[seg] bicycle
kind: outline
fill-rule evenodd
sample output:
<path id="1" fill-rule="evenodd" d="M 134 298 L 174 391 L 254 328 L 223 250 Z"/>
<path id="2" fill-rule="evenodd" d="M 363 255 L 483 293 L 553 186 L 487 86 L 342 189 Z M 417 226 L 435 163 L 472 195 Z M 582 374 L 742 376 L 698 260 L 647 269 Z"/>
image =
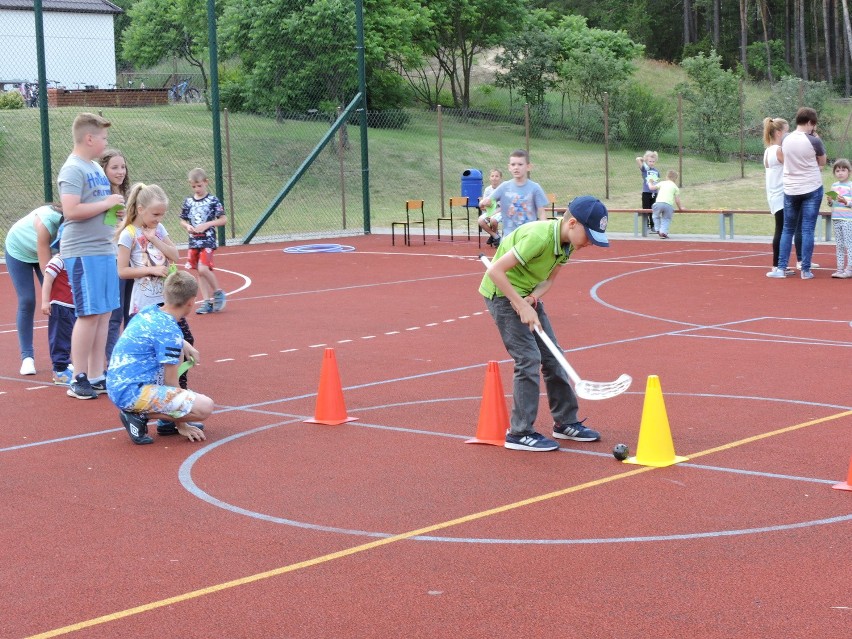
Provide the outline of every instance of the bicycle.
<path id="1" fill-rule="evenodd" d="M 189 84 L 189 79 L 171 86 L 169 92 L 169 101 L 173 103 L 181 102 L 190 103 L 198 103 L 203 100 L 201 92 L 196 88 Z"/>

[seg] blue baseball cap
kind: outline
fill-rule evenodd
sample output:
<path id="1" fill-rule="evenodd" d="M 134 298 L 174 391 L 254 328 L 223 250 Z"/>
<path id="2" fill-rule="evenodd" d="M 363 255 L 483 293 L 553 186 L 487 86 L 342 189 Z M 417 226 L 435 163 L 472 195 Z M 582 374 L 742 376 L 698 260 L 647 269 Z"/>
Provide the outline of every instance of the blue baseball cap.
<path id="1" fill-rule="evenodd" d="M 568 204 L 568 212 L 583 225 L 590 241 L 595 245 L 608 248 L 609 244 L 606 232 L 608 221 L 608 212 L 606 206 L 598 199 L 592 196 L 577 196 Z"/>

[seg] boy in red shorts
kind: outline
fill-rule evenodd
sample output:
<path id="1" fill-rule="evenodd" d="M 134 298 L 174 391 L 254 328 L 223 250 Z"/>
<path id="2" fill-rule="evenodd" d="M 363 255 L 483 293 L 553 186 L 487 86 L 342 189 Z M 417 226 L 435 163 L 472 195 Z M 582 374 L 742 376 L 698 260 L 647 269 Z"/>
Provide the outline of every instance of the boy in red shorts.
<path id="1" fill-rule="evenodd" d="M 194 269 L 198 271 L 199 286 L 204 300 L 195 313 L 204 314 L 223 310 L 226 303 L 225 292 L 219 288 L 217 279 L 213 271 L 213 255 L 218 245 L 215 227 L 224 226 L 227 221 L 221 201 L 209 192 L 209 181 L 205 171 L 199 167 L 188 172 L 188 178 L 193 195 L 185 199 L 180 213 L 181 225 L 189 233 L 187 269 Z"/>

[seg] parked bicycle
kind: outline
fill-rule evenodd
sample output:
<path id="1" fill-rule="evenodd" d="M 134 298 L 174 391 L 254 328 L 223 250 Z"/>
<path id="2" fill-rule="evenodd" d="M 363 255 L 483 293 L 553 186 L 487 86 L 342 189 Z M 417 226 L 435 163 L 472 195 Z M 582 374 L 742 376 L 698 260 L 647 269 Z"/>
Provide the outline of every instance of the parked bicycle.
<path id="1" fill-rule="evenodd" d="M 203 96 L 199 90 L 189 84 L 189 79 L 172 86 L 169 90 L 169 101 L 173 103 L 181 102 L 190 103 L 198 103 L 203 101 Z"/>

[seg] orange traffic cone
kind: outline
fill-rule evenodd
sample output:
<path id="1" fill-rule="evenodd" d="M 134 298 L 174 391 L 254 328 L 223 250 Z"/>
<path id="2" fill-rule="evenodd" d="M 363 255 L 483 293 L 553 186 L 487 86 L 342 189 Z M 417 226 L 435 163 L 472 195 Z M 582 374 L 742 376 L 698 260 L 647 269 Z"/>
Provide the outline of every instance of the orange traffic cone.
<path id="1" fill-rule="evenodd" d="M 305 423 L 313 423 L 329 425 L 337 425 L 358 419 L 347 416 L 337 364 L 333 348 L 326 348 L 321 369 L 321 375 L 316 404 L 315 415 L 313 419 L 305 420 Z"/>
<path id="2" fill-rule="evenodd" d="M 502 447 L 505 442 L 506 431 L 509 427 L 509 417 L 498 364 L 496 361 L 489 361 L 487 366 L 486 377 L 480 409 L 478 424 L 475 438 L 467 440 L 465 443 L 497 445 Z"/>
<path id="3" fill-rule="evenodd" d="M 654 467 L 666 467 L 689 459 L 675 454 L 668 418 L 658 376 L 652 375 L 648 377 L 645 396 L 636 456 L 626 459 L 625 463 Z"/>
<path id="4" fill-rule="evenodd" d="M 850 459 L 850 463 L 847 481 L 833 485 L 832 488 L 839 490 L 852 491 L 852 459 Z"/>

